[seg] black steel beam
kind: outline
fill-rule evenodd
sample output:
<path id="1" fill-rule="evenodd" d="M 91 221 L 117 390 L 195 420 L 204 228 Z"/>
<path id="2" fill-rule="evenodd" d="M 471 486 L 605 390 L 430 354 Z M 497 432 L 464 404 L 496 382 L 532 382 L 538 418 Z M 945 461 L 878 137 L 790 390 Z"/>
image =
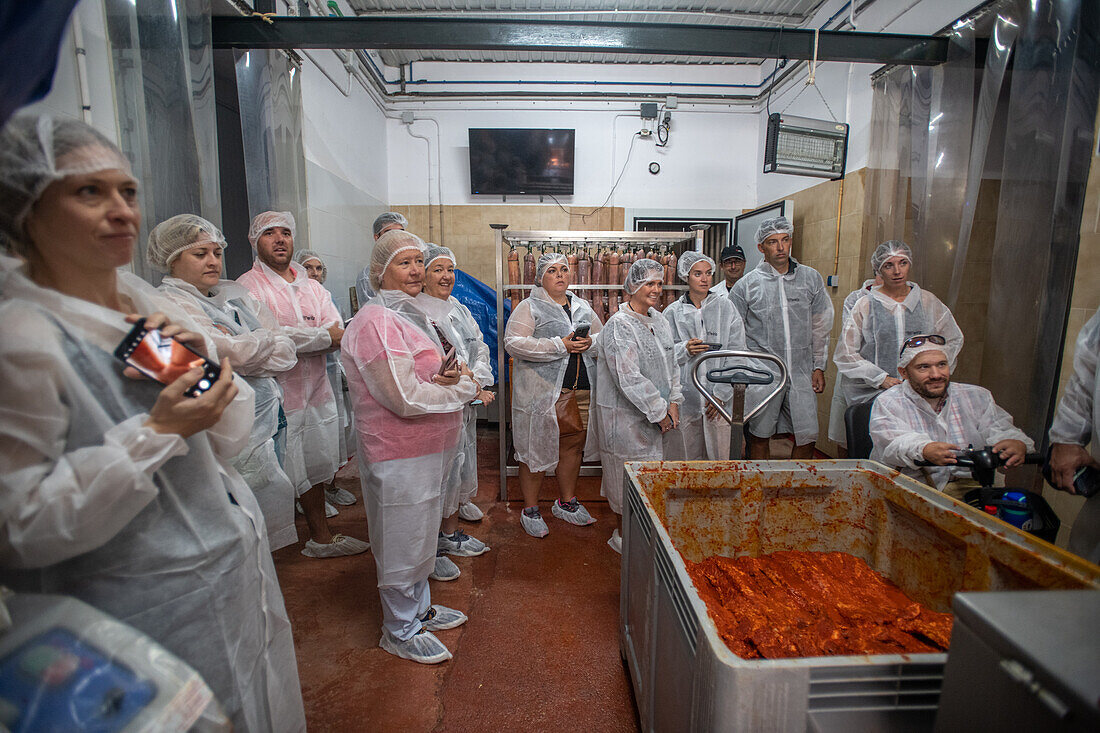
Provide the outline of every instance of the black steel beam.
<path id="1" fill-rule="evenodd" d="M 212 18 L 214 48 L 269 49 L 391 49 L 588 52 L 738 58 L 783 58 L 806 60 L 814 57 L 814 30 L 701 25 L 514 20 L 348 17 L 275 17 L 270 24 L 261 18 L 217 16 Z M 947 60 L 948 38 L 942 37 L 836 31 L 819 31 L 817 59 L 821 61 L 935 65 Z"/>

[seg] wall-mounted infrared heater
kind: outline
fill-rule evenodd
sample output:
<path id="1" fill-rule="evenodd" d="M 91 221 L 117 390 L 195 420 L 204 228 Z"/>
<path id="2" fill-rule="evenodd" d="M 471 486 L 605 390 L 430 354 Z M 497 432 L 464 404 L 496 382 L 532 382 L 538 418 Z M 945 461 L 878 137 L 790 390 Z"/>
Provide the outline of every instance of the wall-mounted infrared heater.
<path id="1" fill-rule="evenodd" d="M 843 123 L 771 113 L 768 120 L 763 172 L 770 172 L 838 179 L 844 177 L 849 126 Z"/>

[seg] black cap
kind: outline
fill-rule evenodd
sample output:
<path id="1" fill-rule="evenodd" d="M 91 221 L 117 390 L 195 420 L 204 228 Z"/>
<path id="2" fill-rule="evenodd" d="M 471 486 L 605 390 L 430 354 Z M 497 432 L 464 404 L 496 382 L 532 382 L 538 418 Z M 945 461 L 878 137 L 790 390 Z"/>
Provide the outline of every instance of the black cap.
<path id="1" fill-rule="evenodd" d="M 745 260 L 747 259 L 741 246 L 737 245 L 728 245 L 721 251 L 720 262 L 723 262 L 728 259 L 738 259 Z"/>

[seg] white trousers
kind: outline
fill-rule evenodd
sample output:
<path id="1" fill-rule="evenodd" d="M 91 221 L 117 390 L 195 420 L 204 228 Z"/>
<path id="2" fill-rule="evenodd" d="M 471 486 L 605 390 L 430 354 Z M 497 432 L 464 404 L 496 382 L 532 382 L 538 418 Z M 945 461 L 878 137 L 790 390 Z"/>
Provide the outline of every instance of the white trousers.
<path id="1" fill-rule="evenodd" d="M 411 585 L 383 587 L 379 588 L 383 618 L 383 629 L 398 641 L 406 641 L 419 632 L 422 626 L 421 618 L 426 615 L 431 605 L 429 585 L 426 579 Z"/>

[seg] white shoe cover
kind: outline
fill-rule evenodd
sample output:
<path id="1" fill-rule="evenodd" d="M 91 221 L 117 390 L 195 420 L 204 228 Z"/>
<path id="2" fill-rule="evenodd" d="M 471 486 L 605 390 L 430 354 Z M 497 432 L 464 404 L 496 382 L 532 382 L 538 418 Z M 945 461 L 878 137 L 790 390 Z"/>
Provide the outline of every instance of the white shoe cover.
<path id="1" fill-rule="evenodd" d="M 345 489 L 332 487 L 334 488 L 325 488 L 325 494 L 327 502 L 336 506 L 350 506 L 356 504 L 356 499 L 354 495 Z"/>
<path id="2" fill-rule="evenodd" d="M 433 664 L 443 662 L 451 659 L 452 655 L 443 643 L 429 631 L 423 630 L 404 642 L 392 638 L 389 633 L 383 631 L 379 646 L 384 650 L 396 656 L 423 664 Z"/>
<path id="3" fill-rule="evenodd" d="M 340 513 L 335 507 L 326 500 L 325 505 L 325 514 L 326 518 L 331 518 L 336 516 Z M 295 509 L 298 514 L 304 515 L 304 511 L 299 501 L 295 500 Z"/>
<path id="4" fill-rule="evenodd" d="M 545 520 L 541 516 L 531 517 L 521 511 L 521 525 L 525 532 L 531 536 L 537 538 L 545 538 L 549 533 Z"/>
<path id="5" fill-rule="evenodd" d="M 459 529 L 453 535 L 439 534 L 437 541 L 437 549 L 451 555 L 465 557 L 474 557 L 485 553 L 490 549 L 486 544 L 479 540 L 466 534 Z"/>
<path id="6" fill-rule="evenodd" d="M 421 619 L 424 628 L 431 632 L 452 629 L 462 625 L 468 620 L 468 617 L 460 611 L 443 606 L 437 605 L 432 605 L 426 617 Z"/>
<path id="7" fill-rule="evenodd" d="M 341 534 L 333 534 L 332 542 L 328 544 L 319 543 L 308 539 L 300 554 L 314 558 L 327 558 L 356 555 L 366 551 L 370 548 L 370 544 Z"/>
<path id="8" fill-rule="evenodd" d="M 622 539 L 618 529 L 615 529 L 612 535 L 606 543 L 617 553 L 621 555 L 622 553 Z"/>
<path id="9" fill-rule="evenodd" d="M 559 501 L 555 500 L 552 504 L 552 512 L 553 516 L 566 522 L 572 524 L 579 526 L 587 526 L 596 522 L 596 521 L 579 501 L 576 510 L 570 511 L 559 505 Z"/>
<path id="10" fill-rule="evenodd" d="M 471 522 L 478 522 L 482 520 L 484 516 L 483 511 L 472 502 L 460 504 L 457 512 L 460 519 Z"/>
<path id="11" fill-rule="evenodd" d="M 449 581 L 457 579 L 461 573 L 459 568 L 450 558 L 445 555 L 437 555 L 433 571 L 428 576 L 430 580 L 445 581 Z"/>

